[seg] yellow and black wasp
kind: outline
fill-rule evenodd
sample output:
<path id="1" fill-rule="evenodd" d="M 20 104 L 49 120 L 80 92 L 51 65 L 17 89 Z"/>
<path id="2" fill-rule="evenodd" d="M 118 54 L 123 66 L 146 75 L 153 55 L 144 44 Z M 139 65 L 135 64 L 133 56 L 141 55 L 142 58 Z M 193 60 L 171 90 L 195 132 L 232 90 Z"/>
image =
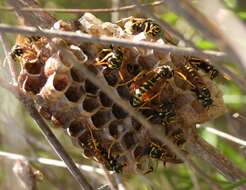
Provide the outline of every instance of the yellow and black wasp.
<path id="1" fill-rule="evenodd" d="M 162 29 L 161 28 L 157 23 L 150 19 L 141 18 L 129 17 L 118 21 L 117 24 L 124 28 L 127 33 L 134 34 L 134 35 L 139 33 L 143 32 L 148 36 L 154 38 L 160 37 L 162 33 Z"/>
<path id="2" fill-rule="evenodd" d="M 15 61 L 19 61 L 18 60 L 24 53 L 24 52 L 23 48 L 19 45 L 15 44 L 12 48 L 10 54 L 11 58 Z"/>
<path id="3" fill-rule="evenodd" d="M 148 36 L 152 38 L 160 38 L 163 33 L 161 27 L 156 23 L 152 20 L 150 19 L 146 19 L 144 22 L 144 33 Z"/>
<path id="4" fill-rule="evenodd" d="M 125 68 L 123 62 L 124 57 L 123 54 L 122 48 L 117 47 L 113 47 L 111 44 L 110 48 L 106 49 L 102 49 L 98 54 L 96 60 L 96 65 L 99 65 L 106 66 L 106 68 L 104 70 L 105 75 L 104 75 L 107 79 L 106 78 L 107 82 L 109 79 L 109 83 L 112 83 L 111 80 L 115 81 L 112 86 L 114 86 L 118 81 L 118 77 L 115 75 L 118 75 L 121 80 L 123 81 L 125 78 Z M 115 73 L 116 70 L 119 73 L 117 74 Z"/>
<path id="5" fill-rule="evenodd" d="M 165 102 L 160 105 L 160 109 L 158 111 L 158 115 L 161 119 L 161 124 L 165 126 L 167 126 L 172 123 L 175 122 L 176 116 L 175 108 L 174 103 L 170 101 L 167 101 Z"/>
<path id="6" fill-rule="evenodd" d="M 162 161 L 165 166 L 166 162 L 176 163 L 178 163 L 176 164 L 184 162 L 180 159 L 175 156 L 177 155 L 175 155 L 169 151 L 169 149 L 165 146 L 155 142 L 151 142 L 148 144 L 147 153 L 150 158 L 156 159 Z"/>
<path id="7" fill-rule="evenodd" d="M 185 135 L 182 129 L 178 128 L 180 129 L 175 129 L 175 130 L 171 132 L 172 140 L 173 138 L 173 143 L 177 145 L 178 146 L 182 145 L 186 142 Z"/>
<path id="8" fill-rule="evenodd" d="M 154 20 L 150 19 L 141 18 L 129 17 L 128 18 L 122 19 L 118 21 L 117 20 L 117 24 L 124 28 L 127 33 L 132 34 L 134 35 L 139 33 L 144 32 L 144 34 L 152 39 L 157 39 L 163 37 L 163 38 L 165 42 L 173 45 L 177 45 L 178 44 L 178 40 L 171 35 L 171 34 L 166 31 L 162 30 L 162 29 L 159 24 L 157 24 Z"/>
<path id="9" fill-rule="evenodd" d="M 196 96 L 197 96 L 198 100 L 202 105 L 202 106 L 206 108 L 212 105 L 213 104 L 213 100 L 211 99 L 211 95 L 209 89 L 206 87 L 197 87 L 191 90 L 194 92 L 195 92 Z"/>
<path id="10" fill-rule="evenodd" d="M 174 103 L 170 101 L 167 101 L 161 104 L 161 105 L 157 107 L 153 107 L 149 108 L 149 107 L 141 109 L 141 113 L 151 122 L 155 124 L 164 125 L 162 126 L 167 126 L 175 122 L 176 120 L 176 115 Z"/>
<path id="11" fill-rule="evenodd" d="M 174 73 L 171 67 L 167 65 L 163 65 L 154 69 L 154 70 L 141 75 L 142 76 L 140 79 L 136 78 L 134 82 L 133 81 L 130 87 L 133 95 L 131 100 L 130 102 L 133 107 L 138 107 L 150 101 L 159 95 L 158 94 L 158 93 L 160 89 L 159 85 L 163 85 L 163 82 L 173 77 Z"/>
<path id="12" fill-rule="evenodd" d="M 41 37 L 30 36 L 30 37 L 19 35 L 18 35 L 16 39 L 16 43 L 12 48 L 10 54 L 11 58 L 16 62 L 21 62 L 19 63 L 26 62 L 34 58 L 35 56 L 36 58 L 36 52 L 32 50 L 32 46 L 34 42 L 35 44 L 40 38 Z"/>
<path id="13" fill-rule="evenodd" d="M 184 57 L 173 56 L 171 55 L 172 60 L 176 66 L 178 70 L 175 72 L 189 83 L 191 87 L 191 91 L 195 93 L 199 102 L 200 102 L 203 107 L 207 108 L 213 104 L 213 101 L 211 97 L 211 94 L 205 83 L 202 78 L 198 73 L 197 71 L 189 61 Z"/>
<path id="14" fill-rule="evenodd" d="M 111 47 L 107 49 L 102 49 L 98 54 L 96 61 L 96 65 L 105 65 L 107 68 L 112 69 L 119 69 L 122 63 L 123 59 L 123 54 L 120 48 L 113 48 L 113 46 L 109 46 Z"/>
<path id="15" fill-rule="evenodd" d="M 114 171 L 117 173 L 121 173 L 125 164 L 121 164 L 118 160 L 119 156 L 114 156 L 108 153 L 108 152 L 105 148 L 99 147 L 100 149 L 100 153 L 102 157 L 107 161 L 105 162 L 104 163 L 105 167 L 109 170 Z"/>
<path id="16" fill-rule="evenodd" d="M 96 160 L 97 161 L 103 164 L 109 170 L 114 171 L 118 173 L 121 173 L 123 168 L 126 165 L 121 163 L 118 160 L 118 156 L 114 156 L 110 153 L 108 151 L 106 148 L 102 147 L 91 130 L 91 129 L 88 128 L 90 135 L 87 132 L 86 136 L 84 133 L 83 137 L 80 137 L 80 140 L 84 149 L 84 152 L 88 154 L 85 155 L 89 157 L 94 157 Z"/>
<path id="17" fill-rule="evenodd" d="M 218 76 L 219 75 L 219 71 L 218 70 L 214 68 L 215 67 L 208 62 L 209 61 L 204 60 L 194 57 L 188 57 L 188 61 L 193 65 L 194 65 L 199 69 L 200 69 L 206 73 L 210 75 L 210 79 L 212 80 Z"/>

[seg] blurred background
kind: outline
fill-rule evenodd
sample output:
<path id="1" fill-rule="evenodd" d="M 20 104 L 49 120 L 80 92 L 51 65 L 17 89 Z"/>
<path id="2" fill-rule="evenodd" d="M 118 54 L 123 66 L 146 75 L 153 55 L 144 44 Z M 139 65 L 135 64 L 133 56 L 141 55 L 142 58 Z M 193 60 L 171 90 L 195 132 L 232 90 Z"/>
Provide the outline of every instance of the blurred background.
<path id="1" fill-rule="evenodd" d="M 220 81 L 218 85 L 224 95 L 224 100 L 228 109 L 228 113 L 208 123 L 199 124 L 198 129 L 199 133 L 203 138 L 222 152 L 237 166 L 246 172 L 246 126 L 246 95 L 235 83 L 233 79 Z M 16 153 L 31 158 L 41 157 L 53 159 L 58 159 L 56 155 L 51 149 L 39 130 L 18 100 L 7 91 L 0 88 L 0 152 Z M 187 190 L 194 189 L 189 170 L 185 165 L 168 165 L 164 167 L 161 162 L 153 173 L 143 176 L 121 176 L 121 180 L 125 188 L 131 190 L 157 190 L 161 189 L 174 190 Z M 39 171 L 40 179 L 38 182 L 38 189 L 61 190 L 73 189 L 74 190 L 78 188 L 67 169 L 54 166 L 49 166 L 32 162 L 31 163 L 32 170 Z M 214 43 L 204 38 L 202 34 L 189 25 L 187 21 L 168 9 L 165 4 L 153 8 L 155 14 L 160 18 L 171 25 L 194 43 L 196 47 L 205 50 L 218 50 Z M 114 6 L 120 6 L 131 5 L 134 1 L 126 0 L 82 0 L 38 0 L 42 8 L 79 8 L 83 9 L 106 8 Z M 13 172 L 13 168 L 18 162 L 0 154 L 0 189 L 5 190 L 18 190 L 23 188 Z M 95 162 L 83 158 L 79 150 L 73 146 L 69 138 L 65 136 L 62 130 L 58 130 L 52 129 L 65 148 L 76 162 L 85 165 L 99 167 Z M 242 22 L 246 23 L 246 0 L 222 0 L 225 8 L 233 12 Z M 234 187 L 223 178 L 220 174 L 215 172 L 211 167 L 199 160 L 195 159 L 199 166 L 211 176 L 221 187 L 221 189 L 233 189 Z M 104 21 L 111 21 L 111 19 L 120 18 L 131 16 L 142 16 L 135 8 L 131 11 L 115 13 L 96 13 L 95 15 Z M 93 183 L 98 184 L 98 187 L 108 183 L 105 176 L 94 171 L 82 171 L 89 179 Z M 14 12 L 1 10 L 0 13 L 0 22 L 13 25 L 20 24 Z M 7 81 L 11 81 L 9 72 L 5 62 L 4 50 L 0 47 L 0 73 Z M 245 71 L 238 71 L 233 62 L 227 61 L 222 62 L 228 69 L 246 80 L 246 75 Z M 55 17 L 66 21 L 79 18 L 81 14 L 57 13 L 50 13 Z M 201 190 L 212 189 L 206 180 L 196 175 Z M 4 36 L 10 48 L 15 42 L 15 36 L 9 34 Z M 219 131 L 236 137 L 239 139 L 226 139 L 219 134 L 214 134 Z M 8 6 L 4 0 L 0 0 L 0 7 L 6 7 Z M 201 6 L 204 1 L 196 0 L 197 7 Z M 246 44 L 246 39 L 242 39 L 241 43 Z M 147 3 L 154 1 L 143 1 Z M 242 183 L 246 183 L 245 179 Z"/>

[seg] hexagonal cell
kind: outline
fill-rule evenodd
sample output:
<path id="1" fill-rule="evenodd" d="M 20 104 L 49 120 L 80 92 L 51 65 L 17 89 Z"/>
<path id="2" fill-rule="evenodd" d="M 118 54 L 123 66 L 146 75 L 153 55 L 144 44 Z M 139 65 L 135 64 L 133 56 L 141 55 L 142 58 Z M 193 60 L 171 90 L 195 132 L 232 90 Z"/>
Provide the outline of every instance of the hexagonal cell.
<path id="1" fill-rule="evenodd" d="M 96 94 L 98 90 L 98 87 L 93 84 L 93 83 L 88 80 L 86 80 L 85 83 L 85 90 L 87 93 Z"/>
<path id="2" fill-rule="evenodd" d="M 83 109 L 88 112 L 92 112 L 96 110 L 100 105 L 99 101 L 98 101 L 97 97 L 92 97 L 86 96 L 86 97 L 83 101 L 82 106 L 83 104 Z"/>
<path id="3" fill-rule="evenodd" d="M 117 91 L 120 97 L 126 100 L 130 100 L 131 96 L 130 91 L 129 93 L 129 88 L 126 86 L 119 86 L 118 88 L 117 86 Z"/>
<path id="4" fill-rule="evenodd" d="M 123 119 L 127 117 L 128 115 L 128 113 L 124 111 L 121 107 L 116 104 L 115 103 L 112 107 L 112 112 L 117 119 Z"/>
<path id="5" fill-rule="evenodd" d="M 134 157 L 137 161 L 139 159 L 144 155 L 146 155 L 148 151 L 147 148 L 148 147 L 138 146 L 134 149 L 133 153 Z"/>
<path id="6" fill-rule="evenodd" d="M 60 74 L 56 74 L 53 81 L 53 85 L 55 89 L 55 90 L 60 91 L 61 91 L 65 90 L 69 83 L 69 79 L 67 75 Z"/>
<path id="7" fill-rule="evenodd" d="M 95 127 L 99 128 L 101 127 L 109 121 L 112 117 L 111 112 L 109 110 L 103 111 L 105 110 L 101 110 L 99 111 L 92 116 L 91 119 L 93 123 L 95 126 Z"/>
<path id="8" fill-rule="evenodd" d="M 31 77 L 32 76 L 28 77 L 28 75 L 23 83 L 23 87 L 25 91 L 35 93 L 33 94 L 38 94 L 42 88 L 45 84 L 47 79 L 45 79 L 47 78 L 43 76 Z"/>
<path id="9" fill-rule="evenodd" d="M 113 103 L 111 99 L 104 93 L 101 91 L 100 90 L 99 97 L 100 101 L 103 106 L 106 107 L 111 107 Z"/>
<path id="10" fill-rule="evenodd" d="M 43 64 L 41 62 L 37 61 L 33 63 L 27 63 L 24 65 L 24 69 L 30 74 L 36 75 L 41 73 L 43 66 Z"/>
<path id="11" fill-rule="evenodd" d="M 134 137 L 134 132 L 128 132 L 125 134 L 124 135 L 122 139 L 122 142 L 125 148 L 128 150 L 135 146 L 136 142 L 135 135 Z"/>
<path id="12" fill-rule="evenodd" d="M 69 101 L 74 102 L 78 102 L 83 94 L 85 93 L 83 87 L 81 86 L 70 86 L 65 93 L 65 95 Z"/>
<path id="13" fill-rule="evenodd" d="M 132 63 L 130 63 L 126 65 L 126 69 L 129 75 L 130 74 L 131 76 L 135 76 L 141 71 L 141 67 L 140 64 Z"/>
<path id="14" fill-rule="evenodd" d="M 108 127 L 109 131 L 109 132 L 111 136 L 117 139 L 118 137 L 119 139 L 120 134 L 122 134 L 127 128 L 127 127 L 122 120 L 115 120 L 111 122 L 110 123 Z"/>
<path id="15" fill-rule="evenodd" d="M 114 142 L 114 144 L 113 145 L 109 145 L 111 146 L 110 151 L 112 154 L 122 153 L 123 149 L 122 148 L 118 142 Z"/>
<path id="16" fill-rule="evenodd" d="M 113 86 L 115 86 L 118 82 L 118 76 L 119 78 L 118 73 L 118 71 L 116 70 L 104 69 L 103 72 L 104 77 L 108 84 L 108 85 Z"/>
<path id="17" fill-rule="evenodd" d="M 72 67 L 70 71 L 71 76 L 74 81 L 77 82 L 81 83 L 82 82 L 85 80 L 83 76 L 82 75 L 82 74 L 79 70 L 74 67 Z"/>
<path id="18" fill-rule="evenodd" d="M 67 118 L 65 113 L 56 113 L 58 114 L 53 114 L 51 118 L 51 121 L 53 125 L 51 126 L 56 127 L 65 127 L 66 123 L 69 121 L 68 118 Z"/>
<path id="19" fill-rule="evenodd" d="M 73 120 L 67 129 L 68 136 L 69 135 L 73 137 L 77 137 L 83 133 L 81 132 L 84 132 L 86 130 L 83 124 L 83 121 L 79 120 L 74 120 L 74 122 Z"/>

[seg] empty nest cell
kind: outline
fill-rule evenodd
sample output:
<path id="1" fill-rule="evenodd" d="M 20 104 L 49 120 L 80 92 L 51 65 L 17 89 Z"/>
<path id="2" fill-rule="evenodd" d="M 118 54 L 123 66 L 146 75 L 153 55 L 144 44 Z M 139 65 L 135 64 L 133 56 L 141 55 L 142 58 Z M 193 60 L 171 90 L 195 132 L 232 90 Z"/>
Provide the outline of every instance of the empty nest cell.
<path id="1" fill-rule="evenodd" d="M 95 127 L 99 128 L 101 127 L 109 121 L 110 121 L 111 118 L 112 120 L 112 116 L 110 110 L 99 110 L 98 112 L 94 114 L 91 118 L 92 121 L 95 126 Z"/>
<path id="2" fill-rule="evenodd" d="M 73 121 L 72 121 L 67 129 L 68 134 L 73 137 L 77 137 L 83 133 L 81 132 L 84 132 L 86 130 L 83 124 L 84 122 L 81 120 L 75 120 Z"/>
<path id="3" fill-rule="evenodd" d="M 95 111 L 96 109 L 100 107 L 100 104 L 97 98 L 98 97 L 94 97 L 86 96 L 84 100 L 83 101 L 82 106 L 83 104 L 83 109 L 88 112 L 92 112 L 91 113 Z"/>
<path id="4" fill-rule="evenodd" d="M 79 85 L 73 85 L 75 86 L 70 86 L 65 93 L 66 98 L 70 101 L 75 103 L 76 101 L 77 103 L 85 92 L 84 91 L 83 86 Z"/>

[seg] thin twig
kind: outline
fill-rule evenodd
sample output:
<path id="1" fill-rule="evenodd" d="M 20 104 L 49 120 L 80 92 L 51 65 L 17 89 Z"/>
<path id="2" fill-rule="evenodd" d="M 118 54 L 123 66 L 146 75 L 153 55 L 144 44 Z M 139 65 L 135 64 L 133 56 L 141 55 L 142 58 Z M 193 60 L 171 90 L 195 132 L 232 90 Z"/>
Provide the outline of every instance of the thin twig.
<path id="1" fill-rule="evenodd" d="M 117 186 L 118 190 L 125 190 L 125 188 L 121 180 L 119 175 L 115 173 L 112 174 L 117 184 Z"/>
<path id="2" fill-rule="evenodd" d="M 205 51 L 201 52 L 193 49 L 194 48 L 188 48 L 172 46 L 141 41 L 137 42 L 132 42 L 131 40 L 115 38 L 113 37 L 105 37 L 107 36 L 101 37 L 93 36 L 88 34 L 82 33 L 69 32 L 59 31 L 54 31 L 46 29 L 42 29 L 42 30 L 32 27 L 12 26 L 4 24 L 0 24 L 0 32 L 15 33 L 23 34 L 28 35 L 39 36 L 56 37 L 60 37 L 69 40 L 73 42 L 80 42 L 82 41 L 87 42 L 91 42 L 105 44 L 113 44 L 121 46 L 129 47 L 133 47 L 148 48 L 155 49 L 160 51 L 174 53 L 178 55 L 195 56 L 199 56 L 212 59 L 215 60 L 223 60 L 227 58 L 226 54 L 222 52 L 212 51 Z"/>
<path id="3" fill-rule="evenodd" d="M 224 132 L 218 130 L 214 128 L 208 127 L 200 127 L 202 128 L 206 129 L 205 130 L 218 136 L 233 142 L 246 147 L 246 141 L 231 135 Z"/>
<path id="4" fill-rule="evenodd" d="M 116 12 L 111 12 L 111 22 L 115 23 L 118 19 L 119 21 L 119 12 L 118 11 Z M 119 9 L 120 5 L 120 1 L 118 0 L 111 0 L 112 8 L 113 9 Z"/>
<path id="5" fill-rule="evenodd" d="M 200 158 L 207 163 L 208 163 L 213 166 L 224 176 L 231 181 L 237 181 L 237 180 L 245 178 L 245 173 L 244 173 L 239 169 L 235 167 L 231 161 L 230 161 L 215 148 L 209 144 L 204 140 L 198 136 L 193 134 L 193 138 L 190 138 L 186 145 L 188 151 L 194 154 L 198 157 Z"/>
<path id="6" fill-rule="evenodd" d="M 113 12 L 117 12 L 130 11 L 136 9 L 136 5 L 134 4 L 132 5 L 131 5 L 115 8 L 108 8 L 90 9 L 70 9 L 52 8 L 28 8 L 20 8 L 19 11 L 24 12 L 45 12 L 43 11 L 49 12 L 68 13 L 84 13 L 88 12 L 93 13 L 102 13 Z M 160 4 L 165 3 L 162 1 L 156 1 L 152 3 L 142 4 L 142 6 L 147 7 L 152 7 L 162 5 Z M 0 11 L 12 11 L 16 9 L 12 7 L 0 7 Z"/>
<path id="7" fill-rule="evenodd" d="M 108 185 L 110 188 L 110 190 L 118 190 L 117 184 L 116 183 L 113 177 L 105 167 L 101 164 L 100 163 L 100 167 L 104 170 L 105 177 L 108 183 Z"/>
<path id="8" fill-rule="evenodd" d="M 19 154 L 12 153 L 3 151 L 0 151 L 0 157 L 4 157 L 8 159 L 15 160 L 21 160 L 25 161 L 25 160 L 33 162 L 40 164 L 52 166 L 64 168 L 66 168 L 66 164 L 62 161 L 58 160 L 50 159 L 39 157 L 30 157 Z M 105 175 L 105 174 L 104 170 L 87 165 L 83 165 L 76 163 L 77 167 L 83 171 L 92 173 L 96 173 L 101 175 Z"/>

